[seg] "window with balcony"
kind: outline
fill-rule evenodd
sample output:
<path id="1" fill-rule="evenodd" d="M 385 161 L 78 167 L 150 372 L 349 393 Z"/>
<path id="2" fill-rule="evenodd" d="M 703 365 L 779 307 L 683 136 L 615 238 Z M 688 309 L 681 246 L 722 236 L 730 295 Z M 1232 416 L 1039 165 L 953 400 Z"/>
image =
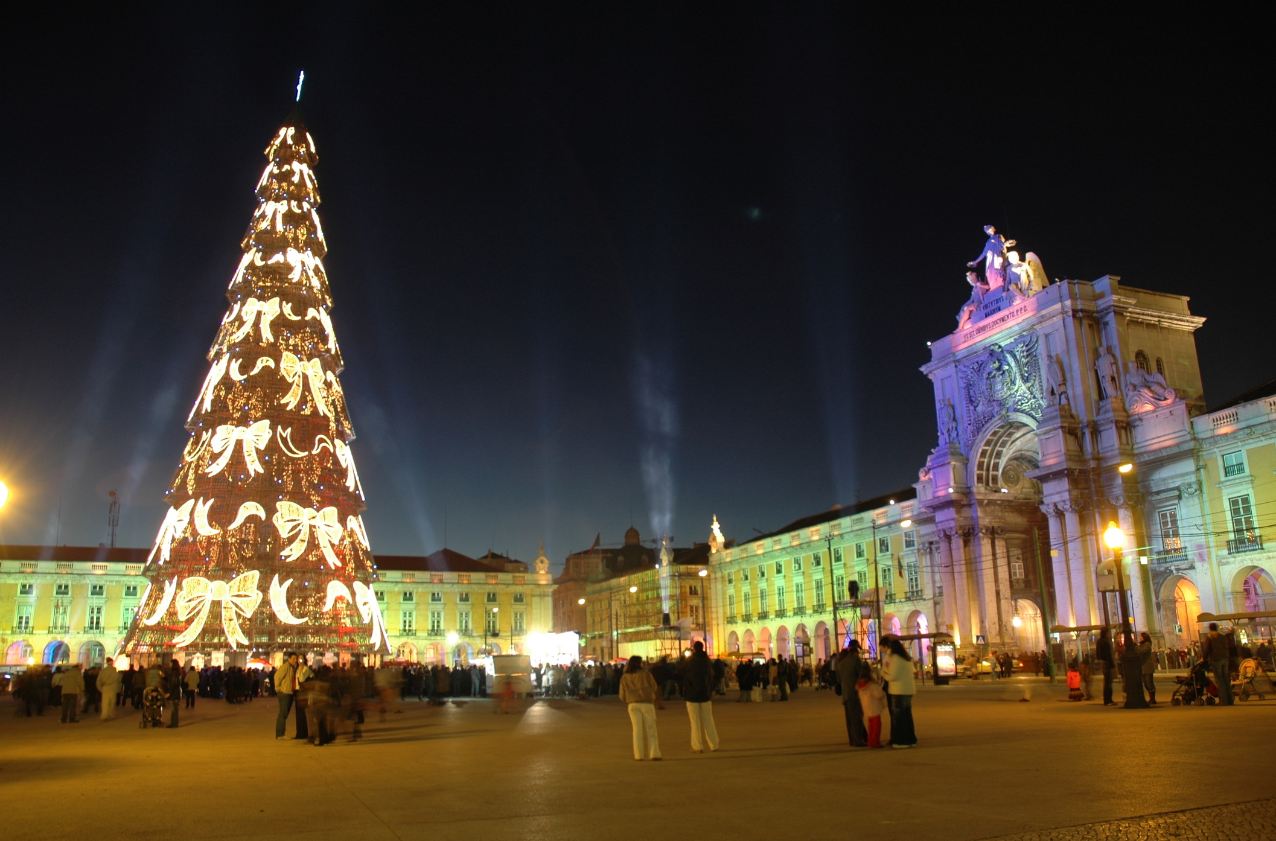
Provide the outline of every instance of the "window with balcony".
<path id="1" fill-rule="evenodd" d="M 768 591 L 764 589 L 759 590 L 758 609 L 760 614 L 766 614 L 769 609 Z"/>
<path id="2" fill-rule="evenodd" d="M 805 609 L 804 582 L 800 581 L 796 581 L 794 591 L 795 610 L 802 613 Z"/>
<path id="3" fill-rule="evenodd" d="M 525 618 L 525 614 L 521 611 L 517 611 L 512 614 L 512 633 L 516 635 L 521 635 L 526 633 Z"/>
<path id="4" fill-rule="evenodd" d="M 727 603 L 728 621 L 734 621 L 736 610 L 736 599 L 734 593 L 728 593 L 727 598 Z"/>
<path id="5" fill-rule="evenodd" d="M 839 602 L 850 597 L 846 588 L 845 576 L 841 574 L 837 574 L 834 579 L 835 600 Z"/>
<path id="6" fill-rule="evenodd" d="M 1243 450 L 1222 454 L 1223 472 L 1224 477 L 1232 477 L 1246 474 L 1246 468 Z"/>
<path id="7" fill-rule="evenodd" d="M 785 589 L 784 585 L 781 584 L 776 586 L 776 606 L 777 612 L 782 612 L 786 610 Z"/>
<path id="8" fill-rule="evenodd" d="M 33 605 L 28 604 L 18 606 L 14 622 L 14 633 L 29 633 L 32 629 L 32 618 L 34 607 Z"/>
<path id="9" fill-rule="evenodd" d="M 486 613 L 486 632 L 490 635 L 495 635 L 498 631 L 499 614 L 488 611 Z"/>
<path id="10" fill-rule="evenodd" d="M 906 565 L 906 569 L 907 597 L 911 599 L 917 599 L 922 597 L 922 591 L 920 581 L 920 574 L 919 565 L 914 562 Z"/>
<path id="11" fill-rule="evenodd" d="M 865 558 L 866 550 L 865 544 L 862 542 L 856 542 L 854 549 L 854 556 L 856 560 L 861 560 Z"/>
<path id="12" fill-rule="evenodd" d="M 429 613 L 429 632 L 433 635 L 442 633 L 443 629 L 443 612 L 439 610 L 431 610 Z"/>
<path id="13" fill-rule="evenodd" d="M 1228 542 L 1228 552 L 1236 553 L 1262 550 L 1261 538 L 1255 524 L 1251 500 L 1248 494 L 1228 498 L 1228 505 L 1233 537 Z"/>
<path id="14" fill-rule="evenodd" d="M 1024 579 L 1024 563 L 1020 560 L 1012 560 L 1009 565 L 1010 567 L 1010 576 L 1013 582 L 1022 583 Z"/>
<path id="15" fill-rule="evenodd" d="M 461 634 L 470 634 L 472 630 L 471 617 L 470 610 L 458 611 L 458 629 Z"/>
<path id="16" fill-rule="evenodd" d="M 87 613 L 87 618 L 86 631 L 95 632 L 99 632 L 103 630 L 103 605 L 89 605 Z"/>
<path id="17" fill-rule="evenodd" d="M 69 630 L 69 619 L 70 605 L 65 602 L 55 602 L 53 606 L 52 615 L 50 626 L 50 631 L 57 632 L 65 632 Z"/>
<path id="18" fill-rule="evenodd" d="M 908 530 L 903 533 L 903 548 L 906 550 L 913 550 L 916 546 L 916 534 L 915 530 Z"/>
<path id="19" fill-rule="evenodd" d="M 400 611 L 400 634 L 407 636 L 415 635 L 415 611 L 406 609 Z"/>
<path id="20" fill-rule="evenodd" d="M 1183 553 L 1183 546 L 1179 530 L 1177 508 L 1166 508 L 1158 511 L 1157 515 L 1161 541 L 1161 552 L 1166 555 L 1179 555 Z"/>
<path id="21" fill-rule="evenodd" d="M 816 611 L 823 611 L 825 602 L 825 587 L 822 579 L 817 579 L 813 581 L 813 588 L 815 608 Z"/>
<path id="22" fill-rule="evenodd" d="M 126 628 L 131 626 L 135 616 L 137 608 L 136 605 L 124 605 L 121 610 L 121 627 Z"/>
<path id="23" fill-rule="evenodd" d="M 747 591 L 743 595 L 743 612 L 746 616 L 751 614 L 751 593 Z"/>

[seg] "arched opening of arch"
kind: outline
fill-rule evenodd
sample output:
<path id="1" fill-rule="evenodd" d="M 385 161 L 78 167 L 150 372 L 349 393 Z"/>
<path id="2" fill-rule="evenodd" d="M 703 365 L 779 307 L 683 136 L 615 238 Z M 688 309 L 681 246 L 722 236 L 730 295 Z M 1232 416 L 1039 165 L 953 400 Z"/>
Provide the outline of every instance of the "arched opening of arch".
<path id="1" fill-rule="evenodd" d="M 791 656 L 790 641 L 790 634 L 788 628 L 782 625 L 777 629 L 776 636 L 776 656 L 787 658 Z"/>
<path id="2" fill-rule="evenodd" d="M 1199 590 L 1193 581 L 1182 575 L 1177 575 L 1166 580 L 1161 586 L 1160 596 L 1162 628 L 1166 647 L 1177 651 L 1190 649 L 1200 641 L 1200 630 L 1196 620 L 1202 610 Z"/>
<path id="3" fill-rule="evenodd" d="M 85 668 L 100 667 L 105 664 L 106 653 L 104 645 L 96 640 L 83 643 L 79 652 L 78 662 Z"/>
<path id="4" fill-rule="evenodd" d="M 760 630 L 758 637 L 758 646 L 757 650 L 769 658 L 774 656 L 774 651 L 771 630 L 765 627 Z"/>
<path id="5" fill-rule="evenodd" d="M 407 642 L 400 644 L 396 650 L 395 658 L 401 661 L 413 663 L 418 662 L 417 649 L 413 643 Z"/>
<path id="6" fill-rule="evenodd" d="M 757 651 L 757 645 L 755 635 L 751 629 L 746 629 L 742 638 L 742 651 L 745 653 L 753 653 Z"/>
<path id="7" fill-rule="evenodd" d="M 70 659 L 70 649 L 67 643 L 59 640 L 55 640 L 47 644 L 44 650 L 42 660 L 44 664 L 51 665 L 66 664 Z"/>
<path id="8" fill-rule="evenodd" d="M 20 640 L 12 643 L 6 648 L 5 663 L 9 665 L 25 665 L 30 663 L 33 657 L 33 648 L 30 643 L 24 640 Z"/>
<path id="9" fill-rule="evenodd" d="M 740 645 L 740 639 L 738 634 L 735 630 L 728 633 L 727 642 L 727 650 L 730 652 L 738 652 L 741 650 Z"/>
<path id="10" fill-rule="evenodd" d="M 1015 598 L 1013 604 L 1014 613 L 1011 620 L 1017 650 L 1021 652 L 1034 652 L 1044 649 L 1044 632 L 1042 614 L 1038 605 L 1034 600 L 1026 598 Z"/>
<path id="11" fill-rule="evenodd" d="M 820 620 L 815 627 L 815 656 L 821 660 L 828 660 L 830 655 L 830 640 L 829 627 L 826 622 Z"/>
<path id="12" fill-rule="evenodd" d="M 811 655 L 811 643 L 809 634 L 804 624 L 799 624 L 794 630 L 793 636 L 794 650 L 794 656 L 804 663 L 810 661 Z"/>

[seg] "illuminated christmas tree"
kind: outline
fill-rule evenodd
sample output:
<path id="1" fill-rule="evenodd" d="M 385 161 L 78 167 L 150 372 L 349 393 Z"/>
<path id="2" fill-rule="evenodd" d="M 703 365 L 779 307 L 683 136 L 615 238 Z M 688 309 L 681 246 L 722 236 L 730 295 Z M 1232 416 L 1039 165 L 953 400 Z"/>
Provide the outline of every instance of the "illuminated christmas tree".
<path id="1" fill-rule="evenodd" d="M 374 591 L 374 563 L 361 515 L 366 506 L 349 442 L 354 438 L 339 378 L 344 367 L 330 317 L 332 302 L 323 263 L 326 247 L 317 209 L 320 200 L 313 171 L 318 159 L 313 141 L 295 111 L 264 151 L 268 162 L 256 188 L 257 206 L 241 246 L 243 255 L 226 292 L 229 305 L 208 356 L 211 365 L 186 423 L 190 436 L 166 498 L 170 505 L 145 568 L 149 583 L 123 648 L 134 658 L 170 657 L 175 650 L 208 654 L 220 651 L 386 653 L 388 642 Z"/>

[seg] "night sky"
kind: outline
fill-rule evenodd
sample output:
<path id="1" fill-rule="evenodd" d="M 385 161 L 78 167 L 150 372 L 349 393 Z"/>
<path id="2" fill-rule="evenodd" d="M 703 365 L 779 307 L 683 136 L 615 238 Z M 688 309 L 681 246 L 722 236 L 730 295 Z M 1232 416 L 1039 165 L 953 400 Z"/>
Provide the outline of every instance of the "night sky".
<path id="1" fill-rule="evenodd" d="M 307 71 L 301 110 L 315 139 L 334 311 L 374 552 L 421 554 L 446 545 L 473 556 L 492 548 L 530 561 L 542 540 L 555 562 L 601 538 L 616 544 L 631 522 L 649 538 L 667 528 L 681 544 L 705 539 L 713 512 L 737 540 L 825 508 L 909 486 L 935 439 L 925 341 L 948 333 L 967 294 L 963 264 L 980 252 L 988 222 L 1040 255 L 1051 278 L 1119 274 L 1127 284 L 1191 295 L 1193 311 L 1210 319 L 1197 338 L 1210 405 L 1274 378 L 1267 248 L 1273 226 L 1269 49 L 1261 28 L 1242 21 L 978 18 L 875 20 L 850 4 L 589 4 L 503 4 L 457 19 L 465 4 L 440 4 L 412 19 L 335 6 L 198 4 L 189 12 L 21 7 L 0 35 L 4 247 L 0 307 L 0 472 L 15 496 L 0 516 L 0 542 L 94 544 L 106 540 L 107 491 L 121 492 L 120 545 L 149 546 L 186 436 L 183 423 L 202 381 L 269 140 L 290 109 L 297 68 Z"/>

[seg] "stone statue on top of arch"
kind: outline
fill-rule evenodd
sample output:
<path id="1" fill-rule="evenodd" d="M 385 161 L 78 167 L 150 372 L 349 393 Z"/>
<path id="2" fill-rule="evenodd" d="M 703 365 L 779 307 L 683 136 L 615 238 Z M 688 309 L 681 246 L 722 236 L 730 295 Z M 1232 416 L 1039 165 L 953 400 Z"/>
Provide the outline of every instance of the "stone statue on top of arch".
<path id="1" fill-rule="evenodd" d="M 1006 284 L 1007 249 L 1015 247 L 1015 240 L 1006 240 L 1004 236 L 998 233 L 994 225 L 988 224 L 983 229 L 988 238 L 980 254 L 973 260 L 966 264 L 967 268 L 977 271 L 981 263 L 983 268 L 983 282 L 988 292 L 995 293 Z"/>

